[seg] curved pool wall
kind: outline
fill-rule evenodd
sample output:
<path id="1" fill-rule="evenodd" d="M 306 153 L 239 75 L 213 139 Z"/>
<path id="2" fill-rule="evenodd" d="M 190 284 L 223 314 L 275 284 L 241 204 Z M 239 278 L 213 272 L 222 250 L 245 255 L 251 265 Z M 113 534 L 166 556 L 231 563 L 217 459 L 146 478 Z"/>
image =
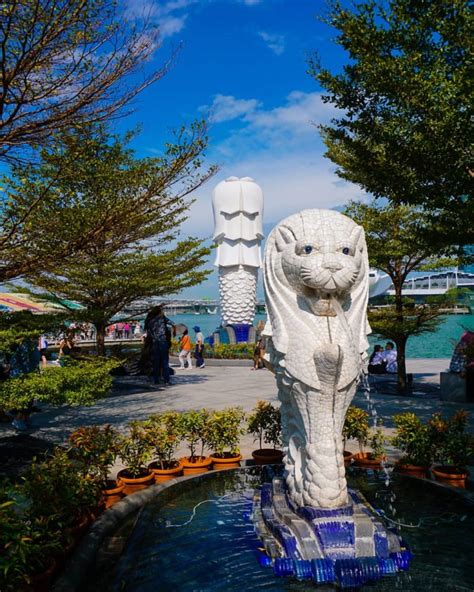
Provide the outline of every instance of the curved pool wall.
<path id="1" fill-rule="evenodd" d="M 85 592 L 147 591 L 212 592 L 223 590 L 230 592 L 257 590 L 288 591 L 330 590 L 334 588 L 274 576 L 272 568 L 260 566 L 260 545 L 249 518 L 252 490 L 273 476 L 260 467 L 252 467 L 193 477 L 162 486 L 155 486 L 125 499 L 104 514 L 94 525 L 54 588 L 58 592 L 81 590 Z M 474 529 L 474 505 L 472 492 L 459 492 L 429 481 L 395 475 L 388 487 L 383 473 L 351 469 L 348 475 L 350 485 L 362 491 L 372 505 L 379 508 L 392 520 L 402 524 L 401 532 L 414 554 L 410 570 L 363 588 L 376 592 L 384 590 L 465 592 L 474 590 L 474 547 L 472 536 Z"/>

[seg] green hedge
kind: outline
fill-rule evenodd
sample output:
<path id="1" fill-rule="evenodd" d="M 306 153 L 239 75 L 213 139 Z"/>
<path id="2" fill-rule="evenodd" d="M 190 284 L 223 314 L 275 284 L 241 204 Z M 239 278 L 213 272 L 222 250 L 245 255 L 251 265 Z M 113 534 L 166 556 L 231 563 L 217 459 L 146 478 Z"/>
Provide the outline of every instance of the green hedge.
<path id="1" fill-rule="evenodd" d="M 31 402 L 35 400 L 56 405 L 91 405 L 98 399 L 105 396 L 110 390 L 112 386 L 112 377 L 109 372 L 118 365 L 118 361 L 97 359 L 77 362 L 63 367 L 49 367 L 40 372 L 27 373 L 16 378 L 11 378 L 0 384 L 0 408 L 7 409 L 26 409 Z"/>

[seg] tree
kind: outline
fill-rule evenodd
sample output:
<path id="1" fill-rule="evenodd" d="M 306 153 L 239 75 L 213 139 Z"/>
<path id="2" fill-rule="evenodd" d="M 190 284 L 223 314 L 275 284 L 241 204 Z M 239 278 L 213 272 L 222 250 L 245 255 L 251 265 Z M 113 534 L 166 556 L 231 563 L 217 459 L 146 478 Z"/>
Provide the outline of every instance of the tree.
<path id="1" fill-rule="evenodd" d="M 358 184 L 375 197 L 387 198 L 395 204 L 422 205 L 429 215 L 431 227 L 436 230 L 426 235 L 435 247 L 453 243 L 461 245 L 474 242 L 474 203 L 470 197 L 474 173 L 471 145 L 473 133 L 472 106 L 472 80 L 470 54 L 472 32 L 471 7 L 463 0 L 429 0 L 425 2 L 410 0 L 370 0 L 356 3 L 352 11 L 336 1 L 332 3 L 328 21 L 339 32 L 336 41 L 349 55 L 350 60 L 339 73 L 332 73 L 320 65 L 317 57 L 311 61 L 310 72 L 327 92 L 323 99 L 341 110 L 331 123 L 320 127 L 327 149 L 326 155 L 338 166 L 337 175 Z"/>
<path id="2" fill-rule="evenodd" d="M 43 150 L 41 167 L 28 169 L 17 183 L 16 195 L 25 195 L 28 202 L 34 201 L 36 192 L 54 181 L 54 190 L 58 197 L 48 212 L 49 219 L 39 218 L 36 244 L 58 246 L 62 254 L 70 236 L 79 236 L 81 232 L 87 239 L 80 252 L 51 261 L 49 267 L 30 272 L 28 278 L 32 285 L 51 298 L 60 301 L 67 298 L 83 306 L 80 317 L 95 324 L 98 354 L 103 355 L 105 331 L 113 316 L 145 297 L 168 295 L 201 282 L 209 272 L 198 270 L 210 251 L 197 239 L 177 240 L 180 225 L 185 219 L 191 200 L 186 197 L 213 173 L 213 168 L 201 173 L 200 155 L 206 143 L 203 124 L 195 124 L 189 132 L 181 130 L 175 143 L 168 144 L 163 157 L 138 159 L 119 137 L 109 137 L 101 127 L 92 134 L 67 134 L 57 147 Z M 60 178 L 55 177 L 57 170 L 61 170 Z"/>
<path id="3" fill-rule="evenodd" d="M 0 158 L 9 161 L 16 158 L 28 148 L 41 146 L 49 143 L 52 135 L 71 127 L 102 121 L 118 114 L 137 94 L 164 75 L 169 64 L 127 84 L 128 75 L 134 74 L 150 59 L 158 43 L 158 31 L 145 23 L 141 29 L 135 28 L 116 12 L 116 2 L 112 0 L 10 0 L 0 6 Z"/>
<path id="4" fill-rule="evenodd" d="M 206 127 L 203 122 L 197 122 L 187 129 L 183 127 L 177 132 L 174 142 L 167 144 L 163 156 L 156 159 L 135 160 L 131 152 L 118 142 L 108 146 L 105 128 L 84 128 L 55 136 L 54 146 L 42 148 L 41 166 L 16 164 L 12 166 L 12 175 L 3 179 L 4 188 L 0 212 L 0 281 L 5 281 L 59 266 L 65 261 L 78 257 L 80 250 L 93 244 L 106 231 L 116 247 L 126 244 L 130 237 L 132 241 L 150 236 L 148 226 L 139 228 L 141 212 L 146 213 L 148 222 L 152 223 L 157 210 L 168 207 L 168 195 L 174 189 L 174 199 L 182 199 L 214 173 L 214 167 L 202 174 L 197 174 L 201 164 L 200 156 L 207 144 Z M 106 199 L 102 195 L 106 181 L 110 190 Z M 87 202 L 78 200 L 77 195 L 87 195 Z M 135 190 L 132 200 L 127 192 Z M 184 214 L 186 208 L 183 204 L 180 214 Z M 86 214 L 84 209 L 86 202 L 89 209 Z M 137 202 L 141 209 L 136 211 Z"/>
<path id="5" fill-rule="evenodd" d="M 409 274 L 414 271 L 440 268 L 452 264 L 452 248 L 447 247 L 434 258 L 433 248 L 425 237 L 426 214 L 418 208 L 390 205 L 382 206 L 374 203 L 366 204 L 359 202 L 350 202 L 344 212 L 364 227 L 365 231 L 370 265 L 387 273 L 392 280 L 394 291 L 394 305 L 369 312 L 369 321 L 374 332 L 392 339 L 397 345 L 397 383 L 399 392 L 405 392 L 407 387 L 406 368 L 406 344 L 409 336 L 435 330 L 440 322 L 441 306 L 416 305 L 403 296 L 403 285 Z"/>

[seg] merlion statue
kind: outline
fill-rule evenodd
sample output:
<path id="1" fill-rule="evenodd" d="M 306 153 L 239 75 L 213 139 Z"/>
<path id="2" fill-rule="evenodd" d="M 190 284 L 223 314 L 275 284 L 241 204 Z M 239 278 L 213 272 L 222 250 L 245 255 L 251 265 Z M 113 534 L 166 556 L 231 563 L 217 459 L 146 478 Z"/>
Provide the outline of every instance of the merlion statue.
<path id="1" fill-rule="evenodd" d="M 343 452 L 342 429 L 347 409 L 354 395 L 368 346 L 367 335 L 370 331 L 366 314 L 368 298 L 368 260 L 364 230 L 349 218 L 335 211 L 310 209 L 288 217 L 275 227 L 268 239 L 265 251 L 264 272 L 265 295 L 269 321 L 265 330 L 269 343 L 268 359 L 275 371 L 281 404 L 283 442 L 285 457 L 286 481 L 290 498 L 295 505 L 325 508 L 337 508 L 348 503 Z"/>
<path id="2" fill-rule="evenodd" d="M 222 325 L 252 325 L 255 313 L 258 271 L 262 264 L 260 246 L 263 236 L 262 222 L 263 208 L 263 197 L 262 190 L 254 180 L 248 177 L 240 178 L 230 177 L 215 187 L 212 200 L 215 226 L 213 239 L 217 246 L 215 265 L 219 268 L 219 285 Z"/>

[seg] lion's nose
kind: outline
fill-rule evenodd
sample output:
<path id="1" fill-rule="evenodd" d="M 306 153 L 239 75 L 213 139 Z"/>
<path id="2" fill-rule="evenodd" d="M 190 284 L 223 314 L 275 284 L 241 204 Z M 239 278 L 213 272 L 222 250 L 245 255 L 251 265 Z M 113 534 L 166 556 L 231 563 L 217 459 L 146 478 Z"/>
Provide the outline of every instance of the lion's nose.
<path id="1" fill-rule="evenodd" d="M 323 262 L 323 267 L 331 271 L 331 272 L 335 272 L 340 270 L 342 269 L 342 265 L 336 259 L 332 257 L 327 257 Z"/>

